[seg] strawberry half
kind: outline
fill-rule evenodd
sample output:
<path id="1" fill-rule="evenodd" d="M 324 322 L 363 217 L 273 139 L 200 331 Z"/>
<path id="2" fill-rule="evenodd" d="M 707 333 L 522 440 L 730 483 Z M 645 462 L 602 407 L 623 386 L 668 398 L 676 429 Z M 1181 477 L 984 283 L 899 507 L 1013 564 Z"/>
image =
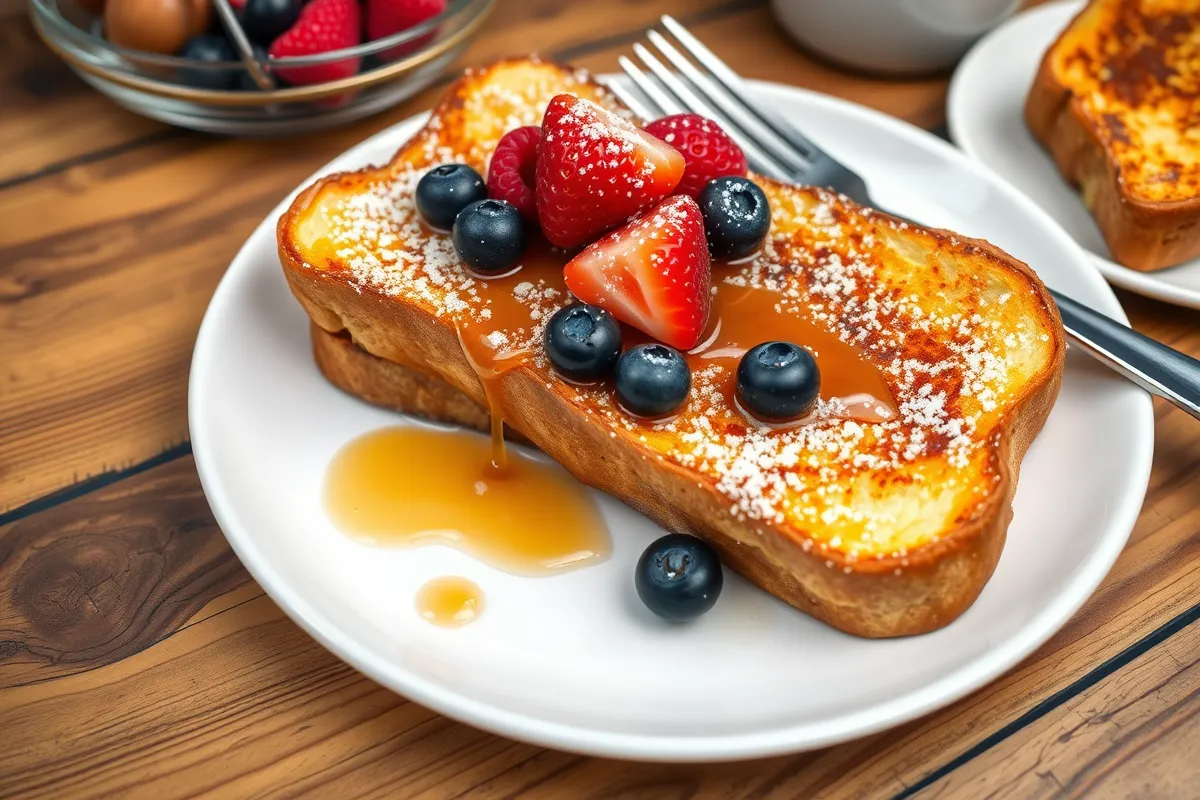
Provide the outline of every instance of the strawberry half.
<path id="1" fill-rule="evenodd" d="M 565 93 L 550 100 L 542 122 L 542 137 L 536 170 L 536 205 L 544 235 L 553 244 L 567 249 L 585 244 L 671 193 L 683 175 L 685 163 L 679 152 L 595 103 Z"/>
<path id="2" fill-rule="evenodd" d="M 698 344 L 707 324 L 711 302 L 711 280 L 709 255 L 700 208 L 690 197 L 679 195 L 667 198 L 642 216 L 587 247 L 565 266 L 565 282 L 570 291 L 582 301 L 602 307 L 624 322 L 678 349 L 687 350 Z"/>

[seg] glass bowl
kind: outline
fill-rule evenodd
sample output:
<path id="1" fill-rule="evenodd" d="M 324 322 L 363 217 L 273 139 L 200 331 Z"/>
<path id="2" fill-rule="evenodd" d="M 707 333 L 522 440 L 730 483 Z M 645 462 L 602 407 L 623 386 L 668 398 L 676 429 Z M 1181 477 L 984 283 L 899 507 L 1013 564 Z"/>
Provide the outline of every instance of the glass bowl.
<path id="1" fill-rule="evenodd" d="M 480 29 L 496 0 L 450 0 L 443 14 L 394 35 L 349 48 L 311 56 L 256 60 L 248 52 L 246 61 L 206 62 L 133 50 L 110 43 L 101 34 L 101 21 L 71 0 L 29 0 L 34 27 L 46 44 L 89 84 L 136 113 L 174 125 L 212 133 L 242 136 L 278 136 L 334 127 L 381 111 L 414 95 L 436 79 Z M 360 62 L 360 71 L 349 77 L 315 85 L 288 86 L 275 78 L 289 69 L 354 59 Z M 229 21 L 236 25 L 226 0 L 215 0 L 217 16 L 235 41 L 241 30 L 229 30 Z"/>

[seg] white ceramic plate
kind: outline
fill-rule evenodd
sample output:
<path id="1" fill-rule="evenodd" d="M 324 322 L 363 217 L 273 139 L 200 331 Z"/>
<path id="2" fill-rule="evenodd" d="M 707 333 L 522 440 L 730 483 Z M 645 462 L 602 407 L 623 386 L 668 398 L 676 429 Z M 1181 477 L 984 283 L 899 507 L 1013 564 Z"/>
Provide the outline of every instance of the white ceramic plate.
<path id="1" fill-rule="evenodd" d="M 755 757 L 829 745 L 914 718 L 979 688 L 1018 662 L 1061 627 L 1098 585 L 1126 541 L 1143 499 L 1151 461 L 1152 415 L 1148 396 L 1077 353 L 1070 354 L 1060 400 L 1024 463 L 1008 542 L 995 575 L 973 607 L 945 630 L 904 640 L 873 641 L 845 635 L 798 613 L 731 574 L 716 609 L 690 626 L 669 628 L 641 608 L 632 587 L 633 564 L 659 529 L 610 497 L 597 498 L 614 540 L 613 557 L 602 565 L 549 578 L 513 578 L 450 549 L 381 550 L 355 543 L 333 528 L 322 510 L 320 487 L 329 459 L 346 441 L 381 426 L 418 423 L 354 400 L 325 383 L 312 362 L 306 316 L 290 294 L 277 260 L 273 228 L 283 204 L 261 224 L 235 259 L 213 298 L 196 343 L 190 385 L 190 422 L 196 464 L 217 520 L 246 567 L 279 605 L 323 645 L 380 683 L 446 715 L 512 737 L 566 750 L 640 759 L 691 761 Z M 879 202 L 928 221 L 992 240 L 1040 269 L 1049 283 L 1122 320 L 1121 308 L 1084 253 L 1030 202 L 945 142 L 902 122 L 842 101 L 796 89 L 759 85 L 762 98 L 799 121 L 812 137 L 866 176 Z M 425 580 L 444 574 L 460 574 L 476 581 L 487 595 L 487 610 L 475 624 L 453 630 L 435 628 L 413 611 L 414 592 Z M 323 173 L 384 161 L 422 122 L 415 118 L 383 132 L 332 161 Z"/>
<path id="2" fill-rule="evenodd" d="M 1018 15 L 980 40 L 960 63 L 952 79 L 948 101 L 948 124 L 952 139 L 966 152 L 998 173 L 1033 200 L 1091 254 L 1100 271 L 1113 284 L 1146 296 L 1187 307 L 1200 308 L 1200 259 L 1151 273 L 1135 271 L 1114 262 L 1095 222 L 1076 191 L 1064 181 L 1050 157 L 1029 132 L 1023 117 L 1024 102 L 1044 53 L 1084 4 L 1074 1 L 1044 5 Z"/>

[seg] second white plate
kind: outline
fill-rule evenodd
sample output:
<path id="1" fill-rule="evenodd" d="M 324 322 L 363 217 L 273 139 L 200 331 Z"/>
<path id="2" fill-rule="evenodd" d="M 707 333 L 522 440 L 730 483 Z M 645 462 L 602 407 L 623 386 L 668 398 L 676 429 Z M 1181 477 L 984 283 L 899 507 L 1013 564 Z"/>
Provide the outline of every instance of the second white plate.
<path id="1" fill-rule="evenodd" d="M 977 43 L 959 65 L 951 82 L 947 111 L 950 134 L 956 144 L 1026 194 L 1088 251 L 1104 276 L 1115 285 L 1149 297 L 1192 308 L 1200 308 L 1200 259 L 1151 273 L 1134 271 L 1113 261 L 1097 225 L 1075 190 L 1065 182 L 1051 159 L 1029 131 L 1023 117 L 1024 102 L 1045 51 L 1084 4 L 1072 1 L 1045 5 L 1020 14 L 991 32 Z"/>

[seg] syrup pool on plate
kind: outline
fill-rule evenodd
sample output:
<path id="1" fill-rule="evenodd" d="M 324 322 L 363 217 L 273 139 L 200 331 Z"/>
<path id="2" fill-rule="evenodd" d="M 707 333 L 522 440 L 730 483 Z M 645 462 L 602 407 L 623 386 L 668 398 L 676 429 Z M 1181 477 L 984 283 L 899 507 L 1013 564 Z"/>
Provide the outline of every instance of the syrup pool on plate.
<path id="1" fill-rule="evenodd" d="M 470 580 L 457 576 L 444 576 L 427 581 L 418 592 L 415 603 L 418 614 L 427 621 L 437 626 L 451 628 L 463 626 L 476 620 L 484 609 L 484 597 L 481 588 Z"/>
<path id="2" fill-rule="evenodd" d="M 442 430 L 418 426 L 398 426 L 370 432 L 348 443 L 335 456 L 326 474 L 325 507 L 335 525 L 351 537 L 372 545 L 407 546 L 438 544 L 455 547 L 496 568 L 519 575 L 547 575 L 604 561 L 611 551 L 611 542 L 600 513 L 585 487 L 560 468 L 535 459 L 519 451 L 511 451 L 503 468 L 493 466 L 490 440 L 474 432 Z"/>

